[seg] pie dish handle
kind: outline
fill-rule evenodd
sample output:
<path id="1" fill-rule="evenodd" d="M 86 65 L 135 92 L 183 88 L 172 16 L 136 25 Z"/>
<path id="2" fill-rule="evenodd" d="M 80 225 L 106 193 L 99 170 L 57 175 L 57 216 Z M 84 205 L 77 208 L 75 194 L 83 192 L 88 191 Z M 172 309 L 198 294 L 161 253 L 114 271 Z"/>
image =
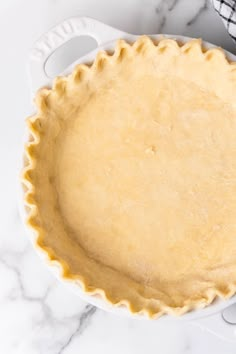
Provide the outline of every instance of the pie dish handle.
<path id="1" fill-rule="evenodd" d="M 86 17 L 73 17 L 62 22 L 43 35 L 34 45 L 30 52 L 30 65 L 31 87 L 33 94 L 41 87 L 50 85 L 51 79 L 46 73 L 45 66 L 48 59 L 54 52 L 58 48 L 74 37 L 83 36 L 89 36 L 96 40 L 98 47 L 106 43 L 119 38 L 124 38 L 128 33 L 123 32 L 94 19 Z"/>
<path id="2" fill-rule="evenodd" d="M 220 338 L 229 342 L 236 343 L 236 303 L 227 307 L 221 311 L 214 314 L 202 318 L 196 319 L 191 324 L 198 326 L 203 330 L 213 334 Z"/>

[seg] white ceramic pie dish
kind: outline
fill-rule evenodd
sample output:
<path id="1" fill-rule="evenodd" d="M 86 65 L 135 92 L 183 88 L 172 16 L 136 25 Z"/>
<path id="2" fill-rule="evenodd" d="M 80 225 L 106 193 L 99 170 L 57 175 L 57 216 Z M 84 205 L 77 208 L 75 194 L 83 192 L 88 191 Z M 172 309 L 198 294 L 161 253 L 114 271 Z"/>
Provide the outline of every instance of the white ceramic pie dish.
<path id="1" fill-rule="evenodd" d="M 113 50 L 117 39 L 121 38 L 132 42 L 136 40 L 138 36 L 129 34 L 113 28 L 93 19 L 83 17 L 83 18 L 74 17 L 67 20 L 58 25 L 42 36 L 35 44 L 30 54 L 30 63 L 31 91 L 33 96 L 40 87 L 47 86 L 51 86 L 53 79 L 49 78 L 45 71 L 45 65 L 48 59 L 55 50 L 73 38 L 79 36 L 90 36 L 96 40 L 98 47 L 88 54 L 80 58 L 74 62 L 61 73 L 61 75 L 66 75 L 70 73 L 76 64 L 92 62 L 99 50 Z M 189 320 L 200 326 L 229 340 L 236 340 L 235 330 L 236 326 L 227 323 L 222 316 L 222 311 L 227 314 L 227 311 L 232 313 L 233 309 L 223 310 L 236 302 L 236 295 L 228 300 L 217 300 L 210 306 L 206 308 L 193 311 L 177 318 L 168 316 L 161 317 L 158 321 L 163 321 L 168 322 Z M 79 284 L 75 281 L 65 279 L 61 277 L 61 269 L 58 263 L 49 262 L 45 253 L 35 246 L 34 238 L 31 231 L 27 229 L 30 237 L 38 253 L 44 260 L 55 275 L 61 281 L 71 290 L 86 301 L 104 310 L 120 315 L 141 319 L 146 318 L 142 315 L 132 315 L 127 308 L 121 306 L 117 307 L 110 305 L 98 296 L 88 295 L 84 293 Z M 187 42 L 190 38 L 181 36 L 169 35 L 150 35 L 151 38 L 157 39 L 163 37 L 173 38 L 183 43 Z M 21 213 L 24 220 L 26 219 L 26 212 L 23 206 L 21 195 Z M 228 59 L 232 61 L 236 61 L 236 57 L 230 53 L 226 52 Z M 204 41 L 202 45 L 207 49 L 215 46 Z M 235 325 L 236 323 L 236 315 L 235 317 Z"/>

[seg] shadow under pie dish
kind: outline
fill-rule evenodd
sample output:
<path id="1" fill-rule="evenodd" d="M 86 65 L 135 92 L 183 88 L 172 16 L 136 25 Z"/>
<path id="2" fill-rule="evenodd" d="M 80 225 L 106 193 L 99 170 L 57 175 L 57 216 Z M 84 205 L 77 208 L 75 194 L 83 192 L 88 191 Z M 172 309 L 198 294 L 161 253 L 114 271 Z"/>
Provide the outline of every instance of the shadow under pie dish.
<path id="1" fill-rule="evenodd" d="M 99 52 L 92 66 L 78 65 L 69 77 L 56 77 L 52 89 L 41 89 L 36 96 L 37 114 L 27 120 L 30 136 L 26 149 L 26 165 L 22 175 L 25 188 L 25 203 L 28 211 L 27 224 L 35 231 L 38 246 L 47 252 L 49 259 L 61 263 L 64 278 L 79 280 L 85 292 L 99 295 L 114 305 L 126 305 L 132 313 L 145 313 L 151 317 L 157 317 L 163 314 L 182 314 L 191 309 L 209 305 L 217 295 L 223 298 L 233 296 L 236 288 L 236 138 L 236 64 L 228 62 L 221 48 L 203 51 L 200 40 L 194 40 L 182 45 L 171 39 L 163 39 L 155 43 L 149 37 L 143 36 L 131 44 L 119 39 L 113 53 Z"/>

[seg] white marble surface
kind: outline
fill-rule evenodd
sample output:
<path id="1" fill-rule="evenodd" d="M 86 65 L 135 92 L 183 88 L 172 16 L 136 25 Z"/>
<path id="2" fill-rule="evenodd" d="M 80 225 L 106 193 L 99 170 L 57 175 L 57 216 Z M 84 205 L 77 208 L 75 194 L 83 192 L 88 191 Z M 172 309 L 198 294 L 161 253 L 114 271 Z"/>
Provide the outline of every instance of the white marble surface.
<path id="1" fill-rule="evenodd" d="M 28 51 L 34 41 L 44 32 L 55 24 L 70 16 L 83 15 L 94 17 L 120 29 L 136 34 L 147 33 L 170 33 L 201 37 L 234 52 L 236 47 L 227 34 L 220 20 L 211 7 L 210 2 L 203 0 L 73 0 L 9 0 L 0 2 L 0 40 L 1 45 L 0 68 L 0 116 L 0 159 L 1 163 L 0 184 L 0 335 L 0 354 L 84 354 L 97 353 L 106 354 L 115 353 L 131 354 L 136 353 L 187 354 L 236 354 L 236 343 L 229 343 L 189 323 L 162 324 L 157 321 L 140 321 L 117 317 L 88 305 L 71 293 L 49 273 L 47 269 L 35 253 L 25 234 L 19 215 L 16 195 L 18 174 L 19 157 L 25 117 L 32 111 L 30 99 L 26 66 L 28 58 Z"/>

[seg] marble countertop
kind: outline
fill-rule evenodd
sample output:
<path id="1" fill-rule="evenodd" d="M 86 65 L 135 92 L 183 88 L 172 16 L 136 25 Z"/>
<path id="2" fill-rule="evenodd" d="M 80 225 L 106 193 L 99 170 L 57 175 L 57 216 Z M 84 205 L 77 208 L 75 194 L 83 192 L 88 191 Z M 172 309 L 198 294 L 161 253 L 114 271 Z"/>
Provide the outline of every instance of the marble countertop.
<path id="1" fill-rule="evenodd" d="M 154 353 L 169 354 L 236 354 L 236 343 L 227 342 L 191 323 L 181 321 L 169 324 L 156 321 L 141 321 L 118 317 L 98 309 L 84 302 L 66 289 L 64 285 L 57 281 L 37 256 L 25 234 L 19 215 L 17 197 L 18 170 L 24 124 L 24 118 L 32 112 L 27 71 L 27 65 L 29 49 L 34 41 L 44 32 L 63 19 L 73 16 L 90 16 L 118 28 L 134 34 L 157 33 L 178 34 L 203 38 L 208 41 L 221 46 L 230 51 L 236 52 L 236 46 L 229 37 L 223 25 L 208 0 L 79 0 L 42 0 L 38 1 L 26 0 L 9 0 L 0 2 L 0 33 L 1 43 L 0 76 L 1 80 L 0 91 L 1 102 L 0 109 L 1 115 L 0 126 L 0 160 L 2 164 L 0 176 L 0 194 L 1 198 L 0 211 L 0 354 L 89 354 L 93 353 L 110 354 Z"/>

